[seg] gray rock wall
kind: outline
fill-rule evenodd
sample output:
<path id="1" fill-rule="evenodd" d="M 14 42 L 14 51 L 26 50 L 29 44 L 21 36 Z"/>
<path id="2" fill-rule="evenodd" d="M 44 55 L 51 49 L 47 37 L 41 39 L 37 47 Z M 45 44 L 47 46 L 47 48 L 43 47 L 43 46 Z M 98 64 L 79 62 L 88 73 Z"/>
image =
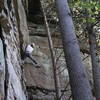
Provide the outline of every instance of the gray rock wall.
<path id="1" fill-rule="evenodd" d="M 4 98 L 5 93 L 4 92 L 4 87 L 5 73 L 5 62 L 4 58 L 3 45 L 1 38 L 0 40 L 0 100 L 3 100 Z"/>
<path id="2" fill-rule="evenodd" d="M 3 74 L 2 72 L 0 75 L 0 100 L 26 100 L 25 88 L 23 82 L 22 72 L 21 65 L 21 57 L 23 50 L 25 46 L 28 42 L 28 30 L 26 21 L 26 17 L 25 12 L 23 7 L 22 2 L 21 0 L 0 0 L 0 56 L 0 64 L 1 62 L 0 69 L 0 73 L 2 69 Z M 4 54 L 6 56 L 3 56 L 3 52 Z M 3 63 L 1 63 L 2 61 L 3 58 Z"/>

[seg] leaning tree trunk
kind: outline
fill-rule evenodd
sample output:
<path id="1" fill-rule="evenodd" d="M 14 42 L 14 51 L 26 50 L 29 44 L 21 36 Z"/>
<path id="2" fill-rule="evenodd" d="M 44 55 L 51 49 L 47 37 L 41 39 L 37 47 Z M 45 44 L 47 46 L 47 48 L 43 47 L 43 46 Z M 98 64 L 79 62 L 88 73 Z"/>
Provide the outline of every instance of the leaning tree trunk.
<path id="1" fill-rule="evenodd" d="M 65 57 L 68 69 L 69 74 L 70 82 L 71 87 L 72 95 L 73 100 L 93 100 L 92 94 L 88 79 L 87 79 L 84 67 L 82 63 L 81 58 L 80 51 L 77 39 L 76 38 L 75 32 L 74 31 L 74 27 L 70 11 L 68 5 L 67 0 L 56 0 L 56 4 L 58 12 L 59 19 L 62 35 L 63 45 L 64 47 Z"/>
<path id="2" fill-rule="evenodd" d="M 94 84 L 95 94 L 96 100 L 100 100 L 100 66 L 98 61 L 97 52 L 96 39 L 96 35 L 93 30 L 93 27 L 89 26 L 87 28 L 89 36 L 90 50 L 91 55 L 92 67 L 93 76 Z"/>

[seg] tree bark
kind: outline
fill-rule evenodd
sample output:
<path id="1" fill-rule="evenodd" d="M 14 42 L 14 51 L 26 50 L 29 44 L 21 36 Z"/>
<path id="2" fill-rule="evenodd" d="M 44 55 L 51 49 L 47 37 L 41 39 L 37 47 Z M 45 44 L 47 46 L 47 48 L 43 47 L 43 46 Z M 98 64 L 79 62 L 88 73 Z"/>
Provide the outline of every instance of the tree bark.
<path id="1" fill-rule="evenodd" d="M 87 28 L 89 36 L 90 50 L 91 56 L 92 66 L 92 70 L 93 74 L 94 84 L 95 92 L 96 100 L 100 100 L 100 66 L 98 61 L 97 52 L 96 39 L 96 35 L 93 30 L 93 27 L 89 27 L 89 25 Z"/>
<path id="2" fill-rule="evenodd" d="M 89 82 L 86 75 L 84 67 L 82 63 L 81 58 L 80 51 L 77 39 L 76 38 L 75 32 L 74 31 L 74 27 L 71 15 L 70 10 L 68 6 L 67 0 L 56 0 L 56 3 L 58 14 L 60 24 L 62 35 L 63 44 L 64 48 L 65 57 L 68 69 L 70 82 L 71 87 L 72 95 L 73 100 L 93 100 L 92 94 Z"/>

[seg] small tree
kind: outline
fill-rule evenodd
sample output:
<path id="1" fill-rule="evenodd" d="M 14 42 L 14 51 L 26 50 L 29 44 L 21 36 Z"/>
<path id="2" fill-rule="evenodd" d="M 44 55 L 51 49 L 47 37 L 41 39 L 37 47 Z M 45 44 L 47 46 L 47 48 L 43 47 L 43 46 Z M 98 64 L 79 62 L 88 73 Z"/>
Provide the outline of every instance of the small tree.
<path id="1" fill-rule="evenodd" d="M 95 94 L 96 100 L 100 100 L 100 66 L 98 60 L 97 53 L 96 40 L 96 35 L 93 30 L 93 27 L 89 27 L 89 25 L 87 28 L 89 36 L 89 39 L 90 43 L 89 41 L 90 45 L 90 51 L 91 55 L 92 67 L 93 76 L 94 84 Z"/>

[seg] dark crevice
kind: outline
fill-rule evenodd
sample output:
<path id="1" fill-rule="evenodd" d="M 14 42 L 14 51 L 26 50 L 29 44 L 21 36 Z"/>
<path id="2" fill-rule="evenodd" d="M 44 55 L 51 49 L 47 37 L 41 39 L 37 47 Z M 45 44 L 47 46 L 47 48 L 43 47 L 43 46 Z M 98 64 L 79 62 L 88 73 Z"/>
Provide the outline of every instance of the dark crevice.
<path id="1" fill-rule="evenodd" d="M 4 100 L 7 100 L 7 97 L 8 85 L 9 76 L 8 71 L 6 60 L 6 59 L 5 60 L 5 74 L 4 87 L 5 97 L 4 95 Z M 6 51 L 6 46 L 4 42 L 4 37 L 2 32 L 2 28 L 0 24 L 0 37 L 2 41 L 3 45 L 4 57 L 5 58 L 6 58 Z"/>
<path id="2" fill-rule="evenodd" d="M 6 46 L 4 42 L 4 37 L 2 33 L 2 29 L 0 24 L 0 37 L 2 41 L 3 45 L 4 56 L 6 56 Z"/>
<path id="3" fill-rule="evenodd" d="M 2 29 L 0 24 L 0 36 L 1 40 L 3 40 Z"/>
<path id="4" fill-rule="evenodd" d="M 44 23 L 44 19 L 42 9 L 40 0 L 29 0 L 28 3 L 28 9 L 27 7 L 28 11 L 27 17 L 28 21 L 38 24 L 42 24 L 41 23 L 43 24 Z"/>
<path id="5" fill-rule="evenodd" d="M 12 7 L 11 4 L 11 0 L 7 0 L 8 7 L 11 12 Z"/>
<path id="6" fill-rule="evenodd" d="M 14 88 L 12 84 L 11 85 L 14 95 L 14 100 L 17 100 L 17 97 L 16 97 Z"/>
<path id="7" fill-rule="evenodd" d="M 9 79 L 8 67 L 6 66 L 8 66 L 5 60 L 5 80 L 4 87 L 5 95 L 4 100 L 7 100 L 8 95 L 7 97 L 8 94 L 8 91 Z"/>
<path id="8" fill-rule="evenodd" d="M 34 15 L 38 15 L 42 12 L 41 8 L 41 5 L 40 0 L 29 0 L 28 3 L 29 7 L 28 5 L 28 11 L 29 17 L 31 15 L 36 16 Z"/>
<path id="9" fill-rule="evenodd" d="M 4 11 L 7 16 L 8 16 L 8 13 L 6 8 L 4 6 Z"/>

